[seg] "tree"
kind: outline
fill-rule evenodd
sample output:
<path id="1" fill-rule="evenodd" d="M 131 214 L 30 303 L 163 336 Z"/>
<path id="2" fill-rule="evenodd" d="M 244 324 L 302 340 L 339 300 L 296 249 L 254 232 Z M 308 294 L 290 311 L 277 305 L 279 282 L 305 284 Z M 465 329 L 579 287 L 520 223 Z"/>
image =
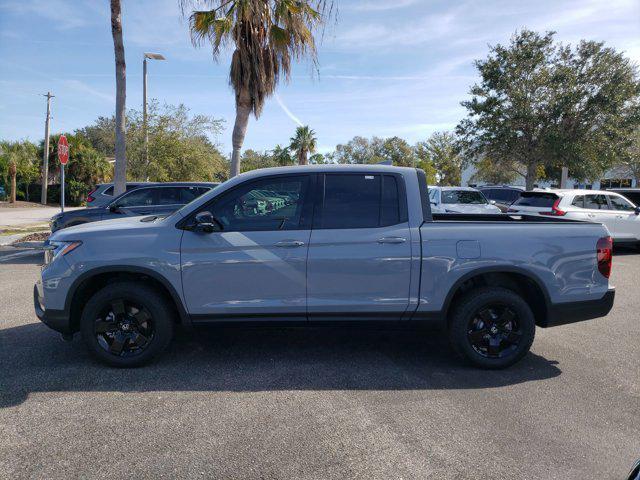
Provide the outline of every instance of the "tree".
<path id="1" fill-rule="evenodd" d="M 496 163 L 491 158 L 484 156 L 474 164 L 476 171 L 470 180 L 474 182 L 483 182 L 495 185 L 503 185 L 513 183 L 517 177 L 520 170 L 515 164 L 505 169 L 505 162 Z"/>
<path id="2" fill-rule="evenodd" d="M 147 127 L 150 134 L 149 143 L 149 162 L 145 162 L 143 115 L 139 110 L 128 110 L 126 121 L 128 126 L 126 136 L 129 180 L 142 180 L 148 177 L 151 181 L 225 181 L 228 174 L 228 163 L 213 140 L 223 131 L 223 121 L 214 117 L 205 115 L 193 115 L 185 105 L 158 105 L 157 101 L 151 101 L 148 106 Z M 114 118 L 99 117 L 95 123 L 76 131 L 90 142 L 98 151 L 107 156 L 113 156 L 114 132 L 112 126 L 115 122 Z"/>
<path id="3" fill-rule="evenodd" d="M 640 187 L 640 127 L 633 132 L 626 150 L 623 154 L 620 161 L 618 163 L 635 179 L 636 187 Z"/>
<path id="4" fill-rule="evenodd" d="M 267 152 L 260 152 L 250 149 L 248 149 L 243 152 L 241 159 L 242 173 L 249 171 L 262 168 L 268 168 L 278 166 L 275 162 L 273 157 Z"/>
<path id="5" fill-rule="evenodd" d="M 40 178 L 40 159 L 37 146 L 31 142 L 26 141 L 5 142 L 7 141 L 0 142 L 0 175 L 5 185 L 9 185 L 9 190 L 13 192 L 14 199 L 19 196 L 29 202 L 29 186 Z M 15 168 L 15 175 L 12 179 L 11 172 Z"/>
<path id="6" fill-rule="evenodd" d="M 271 155 L 277 166 L 287 166 L 294 165 L 295 161 L 291 155 L 289 147 L 283 147 L 280 145 L 276 145 L 272 151 L 271 150 Z"/>
<path id="7" fill-rule="evenodd" d="M 299 165 L 308 165 L 308 157 L 309 153 L 315 153 L 317 146 L 317 140 L 315 136 L 315 131 L 309 128 L 309 126 L 301 126 L 296 129 L 295 136 L 290 139 L 291 143 L 289 148 L 296 152 L 296 157 Z"/>
<path id="8" fill-rule="evenodd" d="M 228 44 L 234 45 L 230 71 L 230 83 L 235 92 L 236 116 L 232 137 L 231 177 L 240 173 L 240 153 L 248 125 L 249 116 L 252 112 L 257 119 L 261 112 L 266 98 L 273 94 L 281 77 L 290 78 L 291 61 L 310 56 L 315 65 L 317 56 L 313 31 L 325 21 L 325 13 L 331 14 L 333 5 L 325 0 L 206 0 L 211 10 L 191 12 L 190 29 L 194 45 L 198 46 L 207 41 L 211 42 L 214 58 L 219 58 L 223 47 Z M 180 0 L 183 11 L 189 6 L 202 3 L 195 0 Z"/>
<path id="9" fill-rule="evenodd" d="M 377 137 L 374 137 L 372 144 L 374 154 L 370 163 L 378 163 L 384 161 L 391 161 L 393 165 L 400 166 L 406 166 L 411 167 L 416 166 L 417 160 L 414 148 L 405 140 L 399 137 L 395 136 L 380 141 Z"/>
<path id="10" fill-rule="evenodd" d="M 126 101 L 126 68 L 123 42 L 122 25 L 121 4 L 120 0 L 110 0 L 111 18 L 111 27 L 114 46 L 115 60 L 116 84 L 115 140 L 115 159 L 114 182 L 114 195 L 116 196 L 125 192 L 126 188 L 126 171 L 127 167 L 126 158 L 126 127 L 125 123 L 126 119 L 125 115 Z"/>
<path id="11" fill-rule="evenodd" d="M 429 158 L 436 171 L 436 175 L 438 179 L 438 185 L 443 185 L 456 186 L 461 184 L 461 177 L 464 164 L 463 158 L 459 153 L 455 135 L 449 132 L 434 132 L 426 142 L 420 142 L 416 145 L 416 149 L 420 152 L 420 156 Z"/>
<path id="12" fill-rule="evenodd" d="M 471 88 L 472 99 L 461 103 L 468 110 L 468 117 L 456 127 L 466 156 L 474 160 L 484 154 L 498 164 L 518 164 L 523 166 L 527 189 L 532 188 L 541 171 L 548 172 L 559 171 L 560 166 L 567 166 L 574 178 L 597 175 L 612 162 L 621 149 L 621 140 L 638 122 L 640 115 L 640 86 L 634 66 L 621 54 L 601 43 L 583 41 L 574 49 L 569 46 L 554 45 L 553 31 L 542 35 L 527 29 L 513 35 L 509 46 L 493 46 L 487 59 L 475 61 L 482 80 Z"/>

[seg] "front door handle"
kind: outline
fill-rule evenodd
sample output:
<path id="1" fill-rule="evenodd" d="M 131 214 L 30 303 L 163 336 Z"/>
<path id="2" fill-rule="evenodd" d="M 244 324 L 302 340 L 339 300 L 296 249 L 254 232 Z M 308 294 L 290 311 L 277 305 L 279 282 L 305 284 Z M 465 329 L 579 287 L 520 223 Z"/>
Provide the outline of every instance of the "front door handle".
<path id="1" fill-rule="evenodd" d="M 379 239 L 378 238 L 378 243 L 383 244 L 399 244 L 404 243 L 406 242 L 406 238 L 400 237 L 383 237 Z"/>
<path id="2" fill-rule="evenodd" d="M 276 247 L 291 248 L 300 247 L 305 245 L 305 243 L 301 241 L 280 241 L 275 244 Z"/>

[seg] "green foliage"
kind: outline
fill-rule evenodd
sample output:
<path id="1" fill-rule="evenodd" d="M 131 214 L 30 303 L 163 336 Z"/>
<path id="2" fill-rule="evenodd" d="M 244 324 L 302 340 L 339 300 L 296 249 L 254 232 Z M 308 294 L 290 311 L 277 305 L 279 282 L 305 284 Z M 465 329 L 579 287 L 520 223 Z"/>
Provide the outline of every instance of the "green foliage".
<path id="1" fill-rule="evenodd" d="M 477 160 L 483 154 L 499 165 L 521 164 L 528 188 L 532 187 L 540 172 L 557 172 L 562 165 L 567 166 L 573 179 L 593 178 L 611 165 L 622 150 L 623 140 L 640 120 L 640 85 L 635 67 L 621 54 L 601 43 L 583 41 L 575 48 L 554 44 L 553 31 L 543 35 L 528 30 L 524 30 L 514 35 L 509 46 L 493 46 L 487 59 L 475 62 L 482 80 L 471 88 L 472 99 L 462 103 L 469 115 L 457 127 L 467 159 Z"/>
<path id="2" fill-rule="evenodd" d="M 308 163 L 308 153 L 314 153 L 317 147 L 317 139 L 315 136 L 315 131 L 308 126 L 301 126 L 296 129 L 295 136 L 290 139 L 291 143 L 289 147 L 291 150 L 296 152 L 296 157 L 299 165 L 304 165 Z"/>
<path id="3" fill-rule="evenodd" d="M 628 140 L 627 146 L 618 163 L 622 167 L 636 180 L 636 186 L 640 186 L 640 127 L 633 132 Z"/>
<path id="4" fill-rule="evenodd" d="M 0 142 L 0 182 L 9 196 L 10 186 L 9 165 L 15 162 L 16 168 L 16 189 L 18 198 L 29 200 L 31 196 L 29 186 L 39 178 L 40 174 L 40 164 L 37 145 L 26 140 L 22 141 L 4 141 Z"/>
<path id="5" fill-rule="evenodd" d="M 143 118 L 142 112 L 135 110 L 127 111 L 127 180 L 169 181 L 224 181 L 227 177 L 228 163 L 212 140 L 223 130 L 223 121 L 206 115 L 191 115 L 190 111 L 185 105 L 159 107 L 158 102 L 152 101 L 148 106 L 149 163 L 145 161 Z M 106 156 L 112 157 L 115 140 L 115 122 L 113 118 L 100 117 L 94 124 L 81 129 L 78 133 L 87 138 Z"/>
<path id="6" fill-rule="evenodd" d="M 420 142 L 415 146 L 415 150 L 419 158 L 429 159 L 435 170 L 438 181 L 438 185 L 447 186 L 456 186 L 461 184 L 461 177 L 464 164 L 463 158 L 459 153 L 455 135 L 449 132 L 434 132 L 426 142 Z"/>
<path id="7" fill-rule="evenodd" d="M 475 163 L 476 172 L 471 178 L 470 180 L 475 183 L 484 183 L 497 185 L 512 184 L 521 173 L 521 171 L 516 164 L 511 165 L 506 162 L 495 162 L 488 157 L 483 156 L 482 158 Z"/>
<path id="8" fill-rule="evenodd" d="M 263 168 L 267 168 L 279 166 L 274 157 L 267 152 L 260 152 L 250 149 L 248 149 L 243 152 L 241 159 L 241 171 L 242 173 L 253 170 Z"/>

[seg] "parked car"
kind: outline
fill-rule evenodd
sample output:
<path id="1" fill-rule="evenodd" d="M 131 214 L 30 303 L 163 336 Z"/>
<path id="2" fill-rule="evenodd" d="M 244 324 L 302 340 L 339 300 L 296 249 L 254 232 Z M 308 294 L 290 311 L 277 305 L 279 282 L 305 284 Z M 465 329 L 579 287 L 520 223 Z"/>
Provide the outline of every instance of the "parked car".
<path id="1" fill-rule="evenodd" d="M 621 195 L 612 191 L 579 190 L 536 190 L 522 193 L 521 197 L 509 208 L 508 212 L 520 214 L 550 216 L 601 223 L 607 227 L 614 241 L 621 243 L 625 242 L 637 244 L 640 240 L 640 208 Z"/>
<path id="2" fill-rule="evenodd" d="M 169 183 L 148 183 L 133 189 L 112 200 L 108 205 L 101 207 L 71 210 L 52 216 L 50 224 L 52 232 L 65 228 L 86 223 L 129 216 L 154 215 L 160 216 L 169 214 L 215 187 L 217 183 L 197 182 L 173 182 Z"/>
<path id="3" fill-rule="evenodd" d="M 104 206 L 112 202 L 114 189 L 113 183 L 105 183 L 96 185 L 88 194 L 86 200 L 86 207 L 95 207 Z M 127 192 L 144 185 L 150 185 L 150 182 L 127 182 L 125 191 Z"/>
<path id="4" fill-rule="evenodd" d="M 613 188 L 605 190 L 608 192 L 614 192 L 624 196 L 626 198 L 636 205 L 640 205 L 640 188 Z"/>
<path id="5" fill-rule="evenodd" d="M 72 227 L 54 233 L 48 242 L 43 270 L 34 288 L 35 312 L 44 323 L 68 337 L 79 331 L 91 353 L 107 364 L 124 367 L 144 364 L 169 345 L 176 325 L 194 326 L 214 323 L 239 324 L 246 322 L 297 325 L 332 322 L 337 328 L 354 322 L 390 321 L 396 325 L 420 324 L 445 329 L 455 350 L 479 368 L 505 368 L 524 356 L 533 342 L 536 326 L 547 327 L 605 316 L 613 306 L 615 291 L 608 283 L 611 266 L 611 240 L 605 227 L 595 223 L 559 220 L 553 217 L 431 214 L 425 173 L 418 169 L 372 165 L 314 165 L 257 170 L 239 175 L 166 217 L 123 218 Z"/>
<path id="6" fill-rule="evenodd" d="M 501 210 L 486 198 L 481 192 L 476 189 L 468 187 L 429 187 L 429 195 L 432 211 L 435 213 L 463 213 L 486 214 L 492 214 L 501 213 Z"/>
<path id="7" fill-rule="evenodd" d="M 498 208 L 503 212 L 506 212 L 511 204 L 520 197 L 521 193 L 526 190 L 522 187 L 514 186 L 506 186 L 489 185 L 476 188 L 490 201 L 493 201 Z"/>

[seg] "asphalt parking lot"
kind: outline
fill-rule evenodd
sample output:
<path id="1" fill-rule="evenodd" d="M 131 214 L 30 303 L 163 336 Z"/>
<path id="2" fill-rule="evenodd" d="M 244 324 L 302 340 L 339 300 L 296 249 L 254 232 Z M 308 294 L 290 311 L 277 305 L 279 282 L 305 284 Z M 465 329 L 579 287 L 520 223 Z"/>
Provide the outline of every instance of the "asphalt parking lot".
<path id="1" fill-rule="evenodd" d="M 0 478 L 171 478 L 179 476 L 205 478 L 448 478 L 607 479 L 623 478 L 640 454 L 640 255 L 620 250 L 615 256 L 612 282 L 617 288 L 616 306 L 607 318 L 546 330 L 539 329 L 530 355 L 509 370 L 493 372 L 474 370 L 454 358 L 439 334 L 364 329 L 210 330 L 193 334 L 180 333 L 170 352 L 148 367 L 132 370 L 109 369 L 96 363 L 87 355 L 79 338 L 68 344 L 34 318 L 31 289 L 39 271 L 40 255 L 16 255 L 3 250 L 0 259 Z"/>

